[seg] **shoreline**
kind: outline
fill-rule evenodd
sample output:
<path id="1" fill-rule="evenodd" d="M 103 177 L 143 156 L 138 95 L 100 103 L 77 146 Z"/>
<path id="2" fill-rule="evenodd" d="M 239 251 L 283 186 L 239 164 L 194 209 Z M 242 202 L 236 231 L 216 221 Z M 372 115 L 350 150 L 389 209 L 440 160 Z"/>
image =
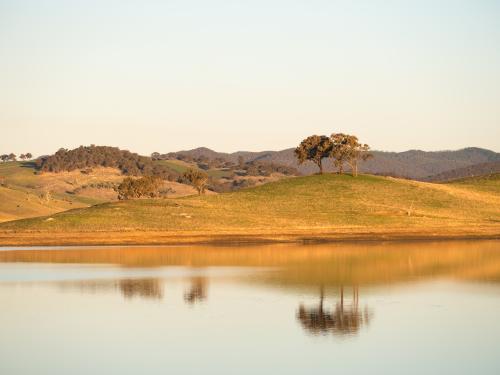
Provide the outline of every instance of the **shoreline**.
<path id="1" fill-rule="evenodd" d="M 378 242 L 391 241 L 398 242 L 421 241 L 485 240 L 500 240 L 500 227 L 497 227 L 468 232 L 454 227 L 452 231 L 447 228 L 428 230 L 358 231 L 353 230 L 316 232 L 260 233 L 247 234 L 239 233 L 192 233 L 151 231 L 93 232 L 36 232 L 10 231 L 0 232 L 0 247 L 33 246 L 86 246 L 169 245 L 222 245 L 297 243 L 307 244 L 318 243 L 353 242 Z"/>

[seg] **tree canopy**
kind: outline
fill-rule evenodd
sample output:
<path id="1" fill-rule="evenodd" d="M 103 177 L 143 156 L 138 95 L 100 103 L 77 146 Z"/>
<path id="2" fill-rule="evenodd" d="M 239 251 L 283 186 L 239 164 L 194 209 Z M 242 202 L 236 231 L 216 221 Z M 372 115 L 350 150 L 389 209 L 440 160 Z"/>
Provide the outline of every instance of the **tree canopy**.
<path id="1" fill-rule="evenodd" d="M 356 136 L 340 133 L 333 133 L 330 137 L 314 135 L 310 136 L 303 140 L 295 150 L 295 154 L 300 165 L 306 161 L 311 161 L 318 165 L 321 174 L 323 171 L 323 167 L 322 162 L 324 158 L 331 158 L 334 166 L 338 168 L 338 172 L 342 174 L 346 163 L 350 166 L 353 176 L 357 176 L 358 172 L 358 162 L 373 157 L 368 152 L 370 148 L 367 144 L 361 144 Z"/>
<path id="2" fill-rule="evenodd" d="M 159 177 L 149 176 L 138 178 L 126 177 L 120 184 L 117 188 L 118 195 L 118 199 L 122 200 L 147 197 L 148 198 L 154 198 L 159 196 L 162 183 L 162 181 Z"/>
<path id="3" fill-rule="evenodd" d="M 134 176 L 157 176 L 165 179 L 176 180 L 179 176 L 179 174 L 166 166 L 153 163 L 152 158 L 139 155 L 126 150 L 121 150 L 117 147 L 99 146 L 90 145 L 92 146 L 81 146 L 73 150 L 69 150 L 62 148 L 52 155 L 39 158 L 36 163 L 37 169 L 42 172 L 54 172 L 71 171 L 81 169 L 86 169 L 96 167 L 110 167 L 120 169 L 123 174 Z M 32 154 L 27 154 L 28 158 Z"/>
<path id="4" fill-rule="evenodd" d="M 306 161 L 311 161 L 315 163 L 319 168 L 321 175 L 323 172 L 323 165 L 322 163 L 323 159 L 328 157 L 331 155 L 333 144 L 329 137 L 325 136 L 312 135 L 303 140 L 298 147 L 294 151 L 300 165 Z"/>

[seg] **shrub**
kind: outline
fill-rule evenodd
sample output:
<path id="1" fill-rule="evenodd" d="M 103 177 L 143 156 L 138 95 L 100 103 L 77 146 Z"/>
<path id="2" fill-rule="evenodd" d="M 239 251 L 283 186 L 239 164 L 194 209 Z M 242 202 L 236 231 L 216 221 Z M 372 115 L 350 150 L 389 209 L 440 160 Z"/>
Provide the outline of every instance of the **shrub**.
<path id="1" fill-rule="evenodd" d="M 128 177 L 123 180 L 117 188 L 118 195 L 118 199 L 122 200 L 147 197 L 148 198 L 154 198 L 160 196 L 160 189 L 162 185 L 162 181 L 159 177 L 147 176 L 136 179 L 137 178 Z"/>

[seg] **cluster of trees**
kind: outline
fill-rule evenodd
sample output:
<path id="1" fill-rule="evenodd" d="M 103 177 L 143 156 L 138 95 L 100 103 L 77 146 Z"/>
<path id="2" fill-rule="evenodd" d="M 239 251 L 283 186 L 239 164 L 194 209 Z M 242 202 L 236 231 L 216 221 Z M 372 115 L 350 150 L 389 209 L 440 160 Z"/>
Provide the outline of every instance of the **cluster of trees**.
<path id="1" fill-rule="evenodd" d="M 353 176 L 358 176 L 358 162 L 366 160 L 373 156 L 369 153 L 370 147 L 366 144 L 361 144 L 356 136 L 340 133 L 334 133 L 329 137 L 322 135 L 321 136 L 315 135 L 310 136 L 303 140 L 295 150 L 295 154 L 300 164 L 306 161 L 314 162 L 319 168 L 320 174 L 323 174 L 323 159 L 332 159 L 333 163 L 341 175 L 344 171 L 344 167 L 347 163 L 351 169 Z"/>
<path id="2" fill-rule="evenodd" d="M 278 173 L 289 176 L 298 175 L 299 173 L 296 168 L 271 162 L 257 160 L 246 162 L 239 162 L 239 170 L 245 171 L 247 176 L 269 176 L 273 173 Z"/>
<path id="3" fill-rule="evenodd" d="M 62 148 L 53 155 L 39 158 L 36 162 L 37 169 L 42 172 L 56 172 L 79 170 L 84 170 L 95 167 L 111 167 L 120 169 L 123 174 L 133 176 L 155 176 L 170 180 L 177 180 L 181 175 L 166 166 L 154 164 L 151 158 L 114 147 L 90 145 L 92 146 L 81 146 L 73 150 L 69 150 Z"/>
<path id="4" fill-rule="evenodd" d="M 161 154 L 157 152 L 153 152 L 150 157 L 154 160 L 172 160 L 174 159 L 184 161 L 188 163 L 195 163 L 200 168 L 206 170 L 214 168 L 232 168 L 236 165 L 231 161 L 222 157 L 211 158 L 204 155 L 199 156 L 195 157 L 181 153 L 177 153 L 173 152 L 165 154 Z"/>
<path id="5" fill-rule="evenodd" d="M 116 189 L 118 195 L 118 199 L 122 200 L 138 198 L 154 198 L 159 197 L 161 193 L 161 189 L 163 182 L 161 178 L 153 176 L 145 176 L 140 178 L 127 177 L 120 183 Z"/>
<path id="6" fill-rule="evenodd" d="M 13 153 L 9 153 L 11 154 L 4 154 L 0 155 L 0 158 L 2 162 L 12 161 L 16 161 L 17 159 L 17 155 Z M 22 154 L 18 157 L 22 160 L 29 160 L 33 157 L 31 153 L 25 153 L 27 154 Z"/>
<path id="7" fill-rule="evenodd" d="M 254 160 L 245 162 L 244 158 L 240 155 L 236 163 L 227 158 L 221 157 L 210 158 L 210 157 L 203 155 L 194 157 L 183 153 L 174 153 L 162 154 L 155 152 L 150 155 L 153 160 L 168 160 L 174 159 L 196 164 L 198 168 L 203 170 L 216 169 L 221 169 L 238 174 L 243 174 L 249 176 L 269 176 L 273 173 L 280 173 L 286 175 L 298 175 L 299 173 L 296 168 L 289 166 L 261 160 Z"/>

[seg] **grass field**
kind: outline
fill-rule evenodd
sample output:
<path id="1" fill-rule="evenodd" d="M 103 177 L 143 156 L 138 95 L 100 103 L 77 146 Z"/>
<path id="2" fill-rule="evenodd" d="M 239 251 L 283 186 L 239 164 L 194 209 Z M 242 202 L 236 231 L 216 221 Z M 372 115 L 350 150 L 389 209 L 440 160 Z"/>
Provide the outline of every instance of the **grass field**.
<path id="1" fill-rule="evenodd" d="M 108 183 L 119 184 L 124 177 L 119 170 L 111 168 L 94 168 L 91 173 L 83 174 L 78 170 L 70 172 L 35 174 L 34 164 L 30 162 L 9 162 L 0 164 L 0 222 L 38 216 L 48 215 L 74 208 L 81 208 L 116 200 L 118 194 L 110 187 L 97 186 Z M 189 186 L 172 182 L 164 183 L 173 189 L 173 196 L 191 195 L 196 191 Z M 51 199 L 44 199 L 48 191 Z"/>
<path id="2" fill-rule="evenodd" d="M 500 195 L 496 187 L 500 182 L 498 175 L 487 179 L 476 179 L 449 184 L 434 184 L 365 175 L 354 178 L 348 175 L 341 176 L 329 174 L 285 179 L 257 187 L 218 195 L 192 196 L 174 199 L 138 200 L 106 203 L 82 209 L 75 209 L 46 217 L 21 220 L 0 224 L 0 243 L 12 242 L 13 230 L 20 239 L 22 233 L 32 233 L 42 239 L 44 232 L 68 237 L 78 233 L 91 233 L 91 238 L 98 242 L 119 242 L 127 236 L 123 233 L 135 234 L 134 241 L 156 242 L 155 237 L 164 237 L 158 242 L 168 242 L 183 236 L 191 237 L 232 236 L 277 238 L 287 233 L 303 238 L 328 236 L 395 233 L 432 236 L 483 235 L 495 236 L 500 234 Z M 100 238 L 99 233 L 115 233 Z"/>
<path id="3" fill-rule="evenodd" d="M 160 165 L 164 165 L 177 172 L 181 174 L 185 172 L 189 169 L 196 169 L 201 170 L 195 163 L 189 163 L 179 160 L 172 159 L 170 160 L 156 160 L 155 163 Z M 217 178 L 227 177 L 231 175 L 231 172 L 215 168 L 213 168 L 205 171 L 210 177 Z"/>

